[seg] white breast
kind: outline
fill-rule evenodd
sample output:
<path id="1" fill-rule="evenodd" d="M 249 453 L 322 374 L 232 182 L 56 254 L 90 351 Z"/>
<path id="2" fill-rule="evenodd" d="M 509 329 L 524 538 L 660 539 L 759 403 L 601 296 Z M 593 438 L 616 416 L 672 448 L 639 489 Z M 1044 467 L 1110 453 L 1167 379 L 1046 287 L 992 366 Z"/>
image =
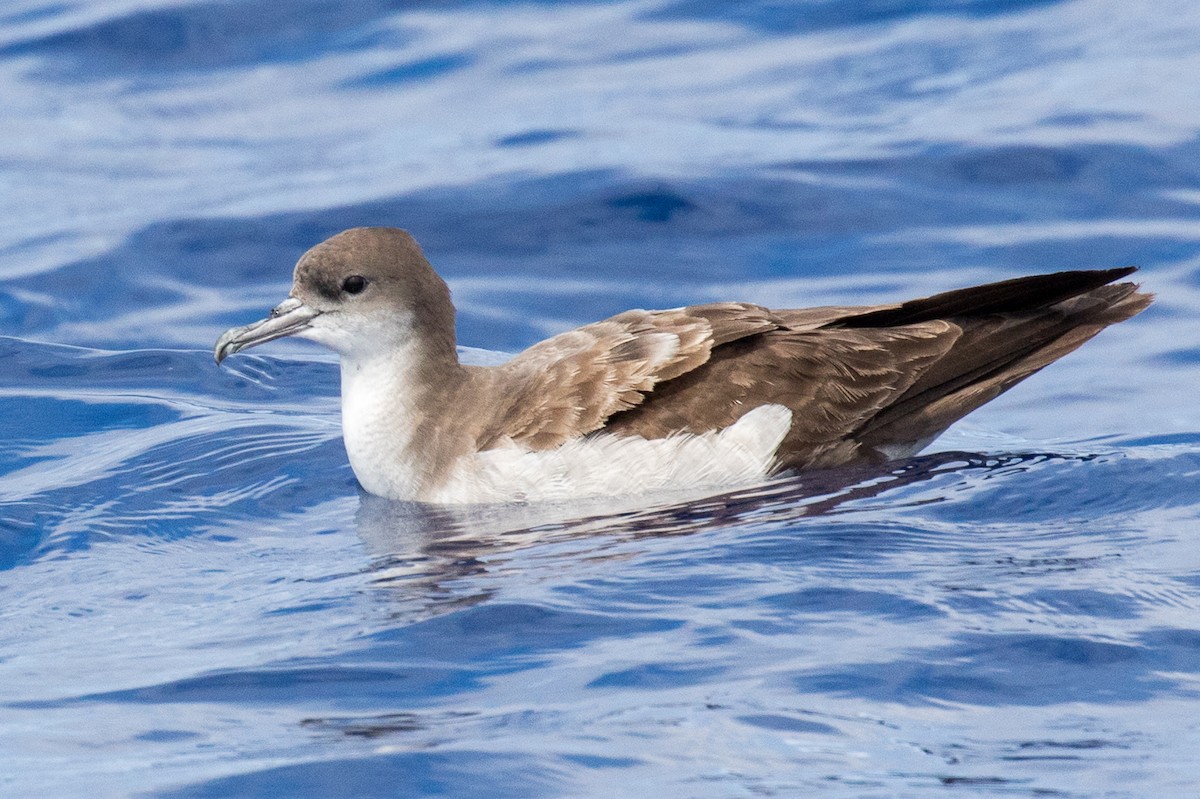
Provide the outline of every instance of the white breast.
<path id="1" fill-rule="evenodd" d="M 418 404 L 406 387 L 410 381 L 409 360 L 400 356 L 386 361 L 361 363 L 343 356 L 341 400 L 343 438 L 349 461 L 360 484 L 370 493 L 396 499 L 417 499 L 424 473 L 419 458 L 419 447 L 415 446 L 416 424 L 428 410 Z"/>

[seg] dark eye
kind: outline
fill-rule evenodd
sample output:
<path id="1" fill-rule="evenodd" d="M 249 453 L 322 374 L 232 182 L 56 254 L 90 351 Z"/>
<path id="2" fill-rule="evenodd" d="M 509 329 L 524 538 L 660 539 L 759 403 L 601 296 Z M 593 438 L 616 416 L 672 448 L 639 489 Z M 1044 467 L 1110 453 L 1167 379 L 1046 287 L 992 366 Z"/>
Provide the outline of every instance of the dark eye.
<path id="1" fill-rule="evenodd" d="M 352 275 L 345 278 L 342 282 L 341 287 L 342 291 L 348 294 L 356 295 L 362 292 L 365 288 L 367 284 L 367 280 L 362 275 Z"/>

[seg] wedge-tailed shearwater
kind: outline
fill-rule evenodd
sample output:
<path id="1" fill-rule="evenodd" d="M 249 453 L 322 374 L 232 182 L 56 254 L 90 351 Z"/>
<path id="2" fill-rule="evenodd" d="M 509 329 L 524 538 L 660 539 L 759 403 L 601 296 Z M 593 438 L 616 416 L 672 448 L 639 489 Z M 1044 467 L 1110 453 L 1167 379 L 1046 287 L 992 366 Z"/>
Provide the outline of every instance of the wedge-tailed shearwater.
<path id="1" fill-rule="evenodd" d="M 744 484 L 781 472 L 907 457 L 919 451 L 958 419 L 1074 349 L 1108 326 L 1134 316 L 1152 302 L 1134 283 L 1113 283 L 1136 268 L 1061 272 L 1007 280 L 898 303 L 869 306 L 773 310 L 743 302 L 723 302 L 657 311 L 634 310 L 548 338 L 496 367 L 461 365 L 456 351 L 455 312 L 446 283 L 436 274 L 413 237 L 398 228 L 349 229 L 313 247 L 297 262 L 291 294 L 262 321 L 225 332 L 214 346 L 217 364 L 231 353 L 291 334 L 326 345 L 340 354 L 343 437 L 352 468 L 365 491 L 386 497 L 433 502 L 480 502 L 546 499 Z"/>

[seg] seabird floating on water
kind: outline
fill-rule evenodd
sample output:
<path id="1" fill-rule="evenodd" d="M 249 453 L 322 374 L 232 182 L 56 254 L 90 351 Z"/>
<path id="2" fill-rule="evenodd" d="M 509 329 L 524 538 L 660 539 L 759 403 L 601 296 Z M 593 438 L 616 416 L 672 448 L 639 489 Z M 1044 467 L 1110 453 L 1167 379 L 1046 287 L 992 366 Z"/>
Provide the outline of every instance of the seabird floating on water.
<path id="1" fill-rule="evenodd" d="M 496 367 L 466 366 L 457 357 L 453 306 L 448 289 L 408 232 L 392 228 L 353 228 L 310 249 L 296 264 L 291 294 L 262 321 L 225 332 L 214 346 L 217 364 L 231 353 L 291 334 L 325 344 L 341 355 L 343 436 L 351 465 L 364 490 L 390 498 L 437 502 L 480 502 L 549 499 L 749 483 L 787 469 L 813 469 L 912 456 L 957 420 L 1112 325 L 1141 312 L 1153 299 L 1132 283 L 1112 283 L 1136 268 L 1072 271 L 1013 279 L 899 303 L 871 306 L 773 310 L 747 303 L 725 302 L 658 311 L 634 310 L 549 338 Z"/>

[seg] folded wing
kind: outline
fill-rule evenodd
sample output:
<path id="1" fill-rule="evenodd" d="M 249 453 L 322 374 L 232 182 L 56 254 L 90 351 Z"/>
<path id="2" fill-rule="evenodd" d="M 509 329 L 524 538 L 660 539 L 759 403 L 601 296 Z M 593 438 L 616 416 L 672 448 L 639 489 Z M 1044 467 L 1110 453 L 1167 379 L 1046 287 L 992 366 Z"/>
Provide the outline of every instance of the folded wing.
<path id="1" fill-rule="evenodd" d="M 533 449 L 552 449 L 567 440 L 598 431 L 651 438 L 723 429 L 754 407 L 781 403 L 793 412 L 793 425 L 778 454 L 781 467 L 824 467 L 912 454 L 946 429 L 953 422 L 1085 342 L 1107 326 L 1135 315 L 1152 301 L 1132 283 L 1107 285 L 1133 269 L 1044 274 L 944 293 L 908 302 L 880 306 L 771 311 L 751 304 L 725 303 L 654 312 L 632 311 L 544 341 L 509 362 L 501 379 L 517 387 L 480 440 L 484 448 L 508 440 Z"/>

